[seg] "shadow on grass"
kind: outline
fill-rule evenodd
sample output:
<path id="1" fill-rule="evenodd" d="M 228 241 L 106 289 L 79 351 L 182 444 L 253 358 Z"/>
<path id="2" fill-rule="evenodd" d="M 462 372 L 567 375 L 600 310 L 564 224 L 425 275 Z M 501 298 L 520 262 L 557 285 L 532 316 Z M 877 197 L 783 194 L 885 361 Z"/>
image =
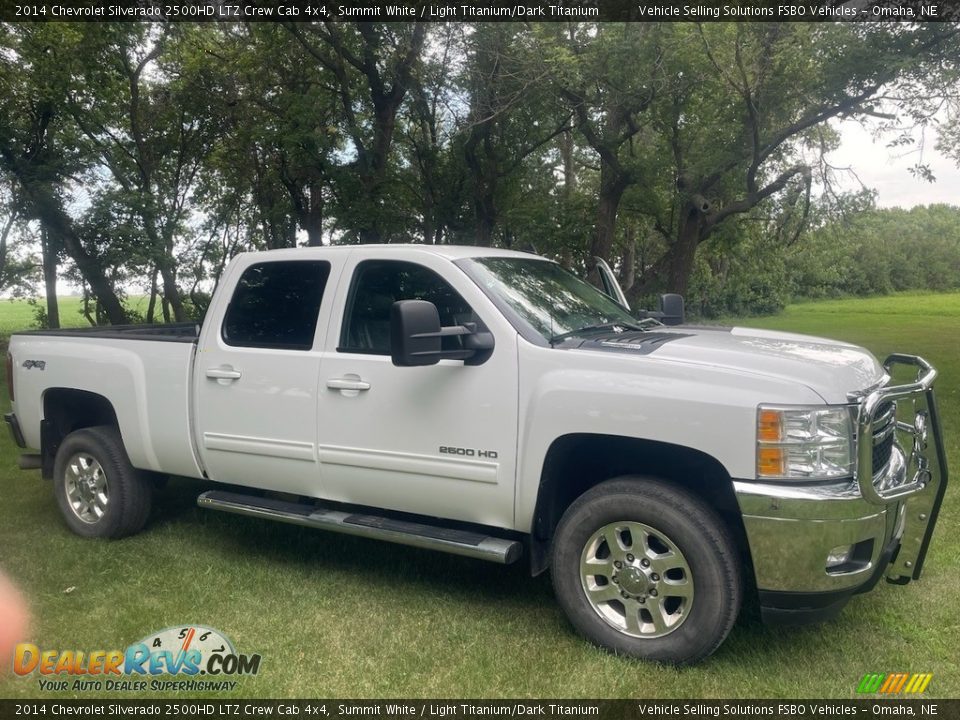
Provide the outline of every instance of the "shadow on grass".
<path id="1" fill-rule="evenodd" d="M 347 576 L 371 593 L 392 593 L 400 586 L 411 595 L 443 599 L 471 608 L 496 606 L 526 616 L 530 625 L 539 624 L 543 633 L 576 635 L 555 602 L 549 572 L 532 578 L 525 560 L 506 566 L 364 538 L 224 513 L 204 511 L 196 506 L 196 496 L 220 485 L 176 477 L 158 495 L 149 532 L 189 532 L 198 544 L 222 558 L 225 568 L 241 556 L 270 568 L 282 567 L 315 577 L 319 583 L 331 576 Z M 762 624 L 757 596 L 752 587 L 746 587 L 743 609 L 729 637 L 709 662 L 721 666 L 742 661 L 744 653 L 759 657 L 782 657 L 809 647 L 809 627 L 773 627 Z"/>
<path id="2" fill-rule="evenodd" d="M 350 574 L 373 588 L 382 585 L 392 587 L 398 582 L 433 592 L 440 591 L 463 602 L 502 602 L 523 599 L 537 603 L 552 602 L 552 591 L 548 573 L 532 579 L 525 560 L 508 566 L 380 541 L 225 513 L 205 511 L 196 506 L 196 498 L 202 492 L 223 486 L 176 477 L 158 494 L 148 532 L 183 529 L 187 524 L 198 540 L 227 558 L 234 559 L 240 554 L 271 564 L 282 564 L 320 575 L 333 572 Z"/>

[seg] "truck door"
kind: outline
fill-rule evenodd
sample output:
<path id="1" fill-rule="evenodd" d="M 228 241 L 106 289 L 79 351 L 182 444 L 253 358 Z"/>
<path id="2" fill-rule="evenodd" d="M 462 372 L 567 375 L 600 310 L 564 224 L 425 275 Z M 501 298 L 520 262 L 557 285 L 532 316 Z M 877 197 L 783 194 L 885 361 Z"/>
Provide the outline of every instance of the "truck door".
<path id="1" fill-rule="evenodd" d="M 224 278 L 225 289 L 236 283 L 231 295 L 210 309 L 196 357 L 194 377 L 196 440 L 207 475 L 214 480 L 310 496 L 321 495 L 320 476 L 316 453 L 316 402 L 321 353 L 313 348 L 315 337 L 324 337 L 326 327 L 318 320 L 329 316 L 326 306 L 332 297 L 331 262 L 318 260 L 279 259 L 255 262 Z"/>
<path id="2" fill-rule="evenodd" d="M 512 528 L 516 458 L 518 391 L 516 333 L 462 271 L 444 260 L 418 254 L 415 261 L 365 259 L 358 253 L 347 262 L 336 304 L 341 321 L 332 320 L 321 365 L 318 450 L 326 495 L 334 500 Z M 496 345 L 489 359 L 475 366 L 448 359 L 427 367 L 394 367 L 390 354 L 390 309 L 395 300 L 424 299 L 436 304 L 443 326 L 474 322 L 494 333 Z M 460 338 L 444 338 L 444 342 L 459 343 Z"/>

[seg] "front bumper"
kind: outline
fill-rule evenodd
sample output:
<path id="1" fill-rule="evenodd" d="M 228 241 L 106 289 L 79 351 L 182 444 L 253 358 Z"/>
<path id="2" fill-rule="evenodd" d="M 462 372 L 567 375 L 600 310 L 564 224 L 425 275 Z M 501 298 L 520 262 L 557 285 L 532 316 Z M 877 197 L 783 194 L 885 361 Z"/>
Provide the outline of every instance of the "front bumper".
<path id="1" fill-rule="evenodd" d="M 858 463 L 855 477 L 841 482 L 817 485 L 736 481 L 734 485 L 748 540 L 765 621 L 794 622 L 826 618 L 839 611 L 851 595 L 871 589 L 885 572 L 889 582 L 903 584 L 919 578 L 947 483 L 947 469 L 938 412 L 933 390 L 936 371 L 920 358 L 895 354 L 884 363 L 890 373 L 898 365 L 911 365 L 918 369 L 916 381 L 902 385 L 889 385 L 854 399 L 858 406 L 858 439 Z M 896 401 L 896 437 L 887 463 L 874 471 L 872 452 L 872 432 L 878 411 Z"/>

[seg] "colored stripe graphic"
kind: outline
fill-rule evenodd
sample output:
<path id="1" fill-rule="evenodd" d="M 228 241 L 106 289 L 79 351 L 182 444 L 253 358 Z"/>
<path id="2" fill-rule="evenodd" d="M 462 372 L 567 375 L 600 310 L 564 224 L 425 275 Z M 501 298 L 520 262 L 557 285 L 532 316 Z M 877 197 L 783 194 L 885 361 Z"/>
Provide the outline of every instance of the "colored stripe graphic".
<path id="1" fill-rule="evenodd" d="M 922 681 L 918 683 L 913 692 L 917 693 L 921 693 L 925 691 L 930 682 L 932 678 L 932 673 L 926 673 L 924 674 L 919 674 L 918 677 L 922 678 Z"/>
<path id="2" fill-rule="evenodd" d="M 877 673 L 866 673 L 857 688 L 857 693 L 877 693 L 883 682 L 885 675 Z"/>
<path id="3" fill-rule="evenodd" d="M 869 693 L 896 694 L 901 693 L 918 694 L 924 692 L 932 679 L 933 673 L 867 673 L 862 678 L 857 688 L 856 693 Z"/>

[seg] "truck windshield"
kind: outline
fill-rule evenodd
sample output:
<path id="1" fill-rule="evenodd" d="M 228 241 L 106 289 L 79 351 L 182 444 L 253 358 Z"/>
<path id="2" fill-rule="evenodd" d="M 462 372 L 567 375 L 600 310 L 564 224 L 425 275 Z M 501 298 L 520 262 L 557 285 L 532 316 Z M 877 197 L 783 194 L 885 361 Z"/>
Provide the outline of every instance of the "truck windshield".
<path id="1" fill-rule="evenodd" d="M 487 293 L 508 306 L 530 328 L 549 342 L 582 332 L 613 326 L 636 327 L 638 322 L 627 311 L 598 289 L 553 262 L 536 258 L 485 257 L 475 258 L 459 263 Z"/>

